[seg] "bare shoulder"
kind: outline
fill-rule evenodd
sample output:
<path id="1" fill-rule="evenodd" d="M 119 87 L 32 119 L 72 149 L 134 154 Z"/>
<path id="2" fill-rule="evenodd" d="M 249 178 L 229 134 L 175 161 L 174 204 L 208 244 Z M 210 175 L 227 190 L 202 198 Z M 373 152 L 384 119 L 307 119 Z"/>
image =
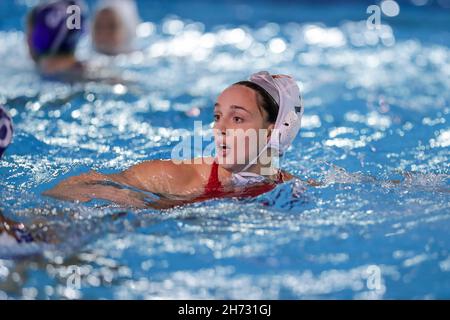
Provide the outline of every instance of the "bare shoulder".
<path id="1" fill-rule="evenodd" d="M 133 166 L 119 174 L 109 175 L 113 180 L 140 188 L 146 190 L 157 192 L 175 194 L 183 194 L 190 190 L 192 190 L 202 186 L 204 179 L 204 174 L 206 166 L 205 162 L 200 160 L 194 161 L 181 161 L 179 162 L 171 160 L 149 160 Z"/>
<path id="2" fill-rule="evenodd" d="M 148 161 L 145 161 L 131 167 L 120 174 L 121 175 L 129 179 L 147 180 L 150 179 L 160 179 L 162 178 L 166 180 L 175 179 L 179 181 L 188 180 L 195 176 L 196 172 L 195 167 L 187 163 L 178 163 L 171 160 L 152 160 Z"/>
<path id="3" fill-rule="evenodd" d="M 170 173 L 177 176 L 183 175 L 187 180 L 198 178 L 202 178 L 206 175 L 209 175 L 210 169 L 213 162 L 213 158 L 196 158 L 179 162 L 171 160 L 160 160 L 159 163 L 160 169 Z"/>

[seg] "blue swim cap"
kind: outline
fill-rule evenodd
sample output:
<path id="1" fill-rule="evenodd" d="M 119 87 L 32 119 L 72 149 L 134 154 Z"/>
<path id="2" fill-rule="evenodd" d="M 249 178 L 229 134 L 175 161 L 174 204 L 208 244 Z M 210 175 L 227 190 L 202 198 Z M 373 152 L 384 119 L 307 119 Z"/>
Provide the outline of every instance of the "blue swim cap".
<path id="1" fill-rule="evenodd" d="M 0 158 L 1 158 L 4 152 L 11 142 L 13 133 L 13 130 L 12 121 L 9 115 L 7 114 L 5 109 L 1 106 L 0 107 Z"/>
<path id="2" fill-rule="evenodd" d="M 73 53 L 82 34 L 85 28 L 85 20 L 86 20 L 83 1 L 79 0 L 54 0 L 37 6 L 31 11 L 29 19 L 30 23 L 31 31 L 29 42 L 34 55 L 38 57 L 44 55 L 51 55 L 69 53 Z M 70 6 L 77 6 L 80 10 L 80 28 L 69 28 L 67 23 L 68 19 L 74 12 L 71 11 L 67 12 Z"/>

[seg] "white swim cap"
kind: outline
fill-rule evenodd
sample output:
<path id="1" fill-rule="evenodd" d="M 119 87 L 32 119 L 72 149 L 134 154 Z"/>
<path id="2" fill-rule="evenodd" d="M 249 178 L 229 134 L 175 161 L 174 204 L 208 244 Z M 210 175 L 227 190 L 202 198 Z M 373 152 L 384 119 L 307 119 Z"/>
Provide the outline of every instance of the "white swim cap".
<path id="1" fill-rule="evenodd" d="M 272 135 L 267 147 L 277 151 L 281 156 L 288 149 L 297 135 L 301 127 L 301 121 L 304 110 L 303 103 L 299 88 L 296 82 L 292 77 L 285 75 L 271 75 L 266 71 L 262 71 L 252 75 L 249 80 L 263 88 L 278 104 L 279 110 L 275 124 L 274 131 L 279 133 L 279 136 Z"/>
<path id="2" fill-rule="evenodd" d="M 121 48 L 117 48 L 117 53 L 126 53 L 134 50 L 134 44 L 136 37 L 136 30 L 140 22 L 140 19 L 137 6 L 135 0 L 100 0 L 97 5 L 96 10 L 96 15 L 101 11 L 107 9 L 114 11 L 117 15 L 123 24 L 126 31 L 126 38 L 127 40 Z"/>
<path id="3" fill-rule="evenodd" d="M 303 100 L 301 96 L 299 88 L 296 82 L 292 77 L 285 75 L 271 75 L 266 71 L 262 71 L 252 75 L 248 81 L 254 83 L 266 91 L 274 100 L 278 104 L 279 109 L 275 124 L 274 129 L 269 141 L 254 159 L 248 163 L 244 169 L 238 173 L 232 173 L 232 180 L 235 185 L 242 185 L 251 184 L 257 180 L 261 180 L 262 176 L 259 179 L 255 173 L 246 172 L 249 168 L 257 162 L 259 157 L 268 149 L 271 149 L 277 153 L 277 157 L 283 155 L 290 146 L 297 135 L 301 127 L 301 121 L 304 111 Z"/>

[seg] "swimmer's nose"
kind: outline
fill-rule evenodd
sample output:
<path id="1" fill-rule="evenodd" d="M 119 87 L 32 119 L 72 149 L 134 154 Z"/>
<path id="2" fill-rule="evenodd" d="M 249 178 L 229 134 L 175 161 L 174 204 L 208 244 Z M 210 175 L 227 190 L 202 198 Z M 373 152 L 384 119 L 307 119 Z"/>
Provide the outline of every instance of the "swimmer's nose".
<path id="1" fill-rule="evenodd" d="M 226 130 L 224 125 L 217 122 L 216 123 L 214 126 L 215 131 L 216 130 L 215 134 L 218 136 L 226 136 Z"/>
<path id="2" fill-rule="evenodd" d="M 215 128 L 214 131 L 215 129 L 214 135 L 216 140 L 219 141 L 223 141 L 226 137 L 226 131 L 224 130 L 220 130 L 222 129 Z"/>

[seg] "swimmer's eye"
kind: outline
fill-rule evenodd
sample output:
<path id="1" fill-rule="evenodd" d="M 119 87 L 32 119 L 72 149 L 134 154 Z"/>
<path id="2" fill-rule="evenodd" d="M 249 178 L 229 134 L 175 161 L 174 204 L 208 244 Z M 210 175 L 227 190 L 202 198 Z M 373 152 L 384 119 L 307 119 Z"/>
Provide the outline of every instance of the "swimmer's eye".
<path id="1" fill-rule="evenodd" d="M 233 117 L 233 121 L 236 123 L 242 123 L 244 121 L 243 118 L 237 117 Z"/>
<path id="2" fill-rule="evenodd" d="M 220 119 L 220 115 L 216 114 L 214 116 L 214 121 L 216 122 Z"/>

